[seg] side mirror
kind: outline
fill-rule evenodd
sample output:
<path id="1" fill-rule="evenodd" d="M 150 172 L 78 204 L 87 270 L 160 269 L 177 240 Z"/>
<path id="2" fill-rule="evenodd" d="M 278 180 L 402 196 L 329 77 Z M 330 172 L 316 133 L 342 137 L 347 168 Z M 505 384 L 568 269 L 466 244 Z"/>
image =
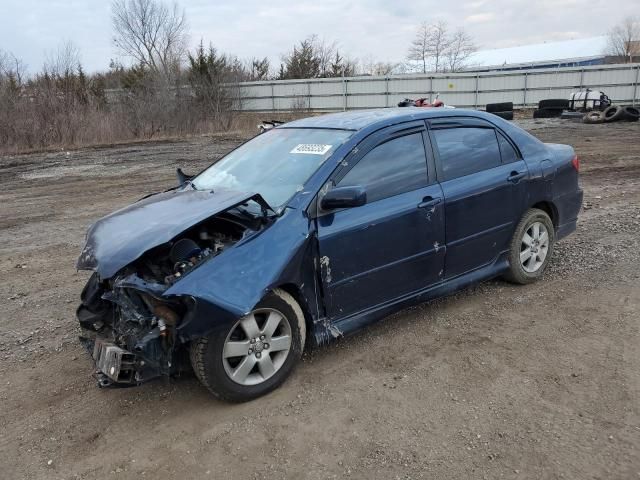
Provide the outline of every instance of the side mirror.
<path id="1" fill-rule="evenodd" d="M 177 180 L 178 178 L 178 183 L 180 186 L 190 180 L 195 176 L 193 175 L 188 175 L 183 172 L 181 168 L 178 167 L 176 170 Z"/>
<path id="2" fill-rule="evenodd" d="M 327 210 L 357 207 L 366 204 L 367 197 L 365 188 L 361 186 L 346 186 L 344 187 L 337 187 L 330 190 L 321 198 L 320 207 L 321 205 L 322 210 Z"/>

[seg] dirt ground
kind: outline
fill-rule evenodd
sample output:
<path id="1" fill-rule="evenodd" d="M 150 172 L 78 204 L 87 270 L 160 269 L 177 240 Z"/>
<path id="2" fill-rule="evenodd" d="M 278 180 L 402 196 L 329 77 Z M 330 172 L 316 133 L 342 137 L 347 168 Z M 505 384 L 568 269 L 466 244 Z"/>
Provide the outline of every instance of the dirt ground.
<path id="1" fill-rule="evenodd" d="M 92 363 L 78 342 L 74 310 L 88 273 L 73 269 L 88 226 L 94 219 L 150 193 L 173 185 L 176 165 L 194 172 L 234 146 L 239 138 L 211 137 L 0 158 L 0 304 L 0 479 L 123 479 L 130 478 L 299 479 L 356 478 L 379 479 L 640 479 L 640 124 L 584 125 L 556 120 L 519 122 L 545 141 L 573 144 L 580 155 L 585 202 L 577 233 L 558 244 L 550 269 L 542 281 L 524 288 L 493 280 L 448 298 L 403 311 L 350 338 L 306 355 L 293 377 L 274 393 L 248 404 L 232 405 L 215 401 L 190 375 L 128 389 L 98 389 L 92 376 Z"/>

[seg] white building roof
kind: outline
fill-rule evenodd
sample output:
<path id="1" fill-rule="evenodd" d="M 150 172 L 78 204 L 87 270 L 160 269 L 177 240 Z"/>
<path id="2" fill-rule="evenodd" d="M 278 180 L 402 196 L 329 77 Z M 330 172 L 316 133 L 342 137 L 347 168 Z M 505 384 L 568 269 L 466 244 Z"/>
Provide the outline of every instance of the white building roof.
<path id="1" fill-rule="evenodd" d="M 476 66 L 497 66 L 505 64 L 516 64 L 581 58 L 603 56 L 607 40 L 607 36 L 598 36 L 589 38 L 563 41 L 559 41 L 515 47 L 477 51 L 468 62 L 471 67 Z"/>

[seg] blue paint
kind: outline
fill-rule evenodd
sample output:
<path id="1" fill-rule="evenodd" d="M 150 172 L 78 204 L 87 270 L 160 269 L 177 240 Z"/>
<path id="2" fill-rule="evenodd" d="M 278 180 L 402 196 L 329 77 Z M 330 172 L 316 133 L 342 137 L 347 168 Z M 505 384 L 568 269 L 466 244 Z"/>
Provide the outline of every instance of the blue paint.
<path id="1" fill-rule="evenodd" d="M 273 288 L 283 287 L 292 292 L 305 310 L 311 336 L 318 344 L 354 330 L 402 307 L 452 292 L 469 284 L 501 274 L 508 266 L 505 254 L 516 225 L 526 210 L 542 202 L 552 210 L 558 238 L 574 230 L 582 199 L 577 173 L 571 165 L 572 147 L 546 145 L 513 124 L 490 114 L 475 111 L 419 108 L 406 108 L 338 113 L 295 121 L 277 128 L 319 128 L 353 130 L 353 134 L 324 162 L 280 212 L 261 228 L 218 255 L 206 260 L 164 291 L 161 296 L 168 299 L 187 298 L 190 306 L 177 331 L 184 342 L 212 332 L 224 332 L 229 324 L 252 310 L 264 295 Z M 184 188 L 151 197 L 105 218 L 92 226 L 84 256 L 94 261 L 78 261 L 81 268 L 96 269 L 104 280 L 159 243 L 171 241 L 187 228 L 253 197 L 258 202 L 261 198 L 236 192 L 195 192 Z M 318 210 L 318 197 L 330 180 L 339 179 L 368 149 L 408 128 L 423 134 L 427 163 L 428 180 L 424 187 L 353 208 L 324 212 Z M 497 130 L 511 140 L 521 156 L 517 161 L 444 182 L 438 156 L 430 135 L 432 121 L 479 123 Z"/>

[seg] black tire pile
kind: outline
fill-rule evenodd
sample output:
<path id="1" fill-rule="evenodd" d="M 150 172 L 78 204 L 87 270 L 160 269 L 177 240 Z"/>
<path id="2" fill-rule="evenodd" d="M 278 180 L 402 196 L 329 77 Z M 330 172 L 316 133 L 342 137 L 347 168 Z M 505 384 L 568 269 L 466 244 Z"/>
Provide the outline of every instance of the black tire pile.
<path id="1" fill-rule="evenodd" d="M 539 101 L 538 109 L 534 110 L 533 115 L 533 119 L 544 118 L 557 118 L 561 116 L 564 110 L 569 109 L 569 100 L 563 99 L 548 99 Z"/>
<path id="2" fill-rule="evenodd" d="M 491 113 L 502 118 L 506 120 L 513 120 L 513 102 L 504 102 L 500 103 L 486 104 L 486 112 Z"/>
<path id="3" fill-rule="evenodd" d="M 589 124 L 597 124 L 621 121 L 634 122 L 640 120 L 640 109 L 630 106 L 623 106 L 613 105 L 608 107 L 603 111 L 592 111 L 587 113 L 583 118 L 583 122 Z"/>

